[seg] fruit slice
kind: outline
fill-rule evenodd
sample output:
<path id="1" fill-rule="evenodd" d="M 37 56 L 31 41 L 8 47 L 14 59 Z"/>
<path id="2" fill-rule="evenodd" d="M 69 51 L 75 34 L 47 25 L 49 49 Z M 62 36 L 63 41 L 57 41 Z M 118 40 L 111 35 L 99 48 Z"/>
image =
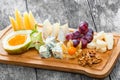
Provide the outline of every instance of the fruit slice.
<path id="1" fill-rule="evenodd" d="M 26 30 L 31 30 L 30 19 L 29 21 L 29 16 L 27 12 L 25 12 L 24 15 L 24 25 Z"/>
<path id="2" fill-rule="evenodd" d="M 13 19 L 15 18 L 9 17 L 12 27 L 14 31 L 18 30 L 17 27 L 17 22 Z"/>
<path id="3" fill-rule="evenodd" d="M 23 20 L 20 12 L 16 9 L 15 11 L 15 15 L 16 21 L 18 25 L 17 28 L 18 26 L 18 30 L 24 29 Z"/>
<path id="4" fill-rule="evenodd" d="M 29 13 L 29 19 L 31 27 L 31 29 L 34 29 L 34 27 L 36 23 L 36 22 L 33 15 L 31 11 Z"/>
<path id="5" fill-rule="evenodd" d="M 3 47 L 9 54 L 14 54 L 12 55 L 16 54 L 19 54 L 28 50 L 28 47 L 31 42 L 30 33 L 33 31 L 29 30 L 24 30 L 26 31 L 16 31 L 11 33 L 5 37 L 2 41 Z"/>

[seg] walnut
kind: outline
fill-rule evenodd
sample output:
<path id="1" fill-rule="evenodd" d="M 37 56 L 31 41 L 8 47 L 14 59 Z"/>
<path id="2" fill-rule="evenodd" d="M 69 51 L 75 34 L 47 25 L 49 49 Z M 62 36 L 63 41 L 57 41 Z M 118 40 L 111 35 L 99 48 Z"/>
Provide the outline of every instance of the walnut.
<path id="1" fill-rule="evenodd" d="M 89 51 L 82 51 L 80 55 L 79 56 L 78 61 L 79 65 L 84 66 L 89 65 L 87 66 L 92 66 L 93 64 L 97 64 L 101 62 L 103 60 L 97 57 L 99 56 L 96 56 L 96 52 L 92 50 L 93 51 L 87 50 Z"/>

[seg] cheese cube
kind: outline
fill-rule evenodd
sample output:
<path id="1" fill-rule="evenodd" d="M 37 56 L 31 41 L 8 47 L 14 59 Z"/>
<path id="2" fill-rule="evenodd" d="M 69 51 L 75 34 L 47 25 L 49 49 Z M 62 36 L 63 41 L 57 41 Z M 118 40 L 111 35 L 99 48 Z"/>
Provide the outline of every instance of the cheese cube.
<path id="1" fill-rule="evenodd" d="M 45 45 L 41 46 L 40 47 L 39 52 L 40 56 L 44 58 L 48 58 L 52 56 L 51 55 L 49 49 L 48 50 L 47 46 L 43 46 Z"/>
<path id="2" fill-rule="evenodd" d="M 103 40 L 105 35 L 104 31 L 102 31 L 96 34 L 98 35 L 95 36 L 95 40 L 98 39 L 102 40 L 102 38 Z"/>
<path id="3" fill-rule="evenodd" d="M 96 46 L 100 48 L 108 46 L 107 45 L 107 43 L 105 41 L 97 39 L 96 42 Z"/>
<path id="4" fill-rule="evenodd" d="M 90 42 L 92 43 L 87 44 L 87 48 L 94 49 L 96 48 L 96 43 L 94 42 Z"/>
<path id="5" fill-rule="evenodd" d="M 107 48 L 105 47 L 99 48 L 101 47 L 97 47 L 96 49 L 98 52 L 102 52 L 102 53 L 107 51 Z"/>
<path id="6" fill-rule="evenodd" d="M 109 50 L 113 48 L 113 43 L 114 43 L 113 39 L 113 35 L 111 34 L 106 34 L 105 37 L 105 41 L 107 44 L 108 51 Z"/>

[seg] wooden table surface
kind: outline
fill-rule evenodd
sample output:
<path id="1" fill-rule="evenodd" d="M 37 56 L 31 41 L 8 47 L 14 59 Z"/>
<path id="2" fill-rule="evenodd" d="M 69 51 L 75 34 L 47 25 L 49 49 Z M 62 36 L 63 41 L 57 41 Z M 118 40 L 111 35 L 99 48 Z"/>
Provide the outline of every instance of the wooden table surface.
<path id="1" fill-rule="evenodd" d="M 43 22 L 45 19 L 49 19 L 52 23 L 60 21 L 62 25 L 63 24 L 67 22 L 68 22 L 70 27 L 75 28 L 77 28 L 78 24 L 82 21 L 86 21 L 89 23 L 89 27 L 90 27 L 96 31 L 98 32 L 103 30 L 106 32 L 115 32 L 120 33 L 120 0 L 0 0 L 0 30 L 4 29 L 4 28 L 10 24 L 9 20 L 9 16 L 13 16 L 15 8 L 16 8 L 22 12 L 23 14 L 25 11 L 29 11 L 31 10 L 36 19 L 39 23 Z M 81 74 L 73 73 L 62 72 L 49 70 L 45 70 L 41 69 L 33 68 L 18 66 L 8 65 L 4 64 L 0 64 L 0 80 L 99 80 L 97 79 L 91 78 Z M 120 80 L 120 57 L 113 70 L 109 76 L 100 80 Z"/>

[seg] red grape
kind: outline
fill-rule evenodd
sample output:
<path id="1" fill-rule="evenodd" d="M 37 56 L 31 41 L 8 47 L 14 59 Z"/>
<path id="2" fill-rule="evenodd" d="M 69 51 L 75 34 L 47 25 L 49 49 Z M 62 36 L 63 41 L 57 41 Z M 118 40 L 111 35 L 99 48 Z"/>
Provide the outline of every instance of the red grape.
<path id="1" fill-rule="evenodd" d="M 92 36 L 94 35 L 90 32 L 87 32 L 86 35 L 88 36 Z"/>
<path id="2" fill-rule="evenodd" d="M 82 47 L 82 48 L 86 48 L 88 43 L 86 39 L 81 39 Z"/>
<path id="3" fill-rule="evenodd" d="M 82 34 L 86 34 L 88 30 L 88 23 L 84 21 L 85 22 L 81 22 L 79 26 L 79 30 Z"/>
<path id="4" fill-rule="evenodd" d="M 76 39 L 80 37 L 81 35 L 82 34 L 78 31 L 74 31 L 76 32 L 73 32 L 73 39 Z"/>
<path id="5" fill-rule="evenodd" d="M 85 35 L 85 38 L 89 44 L 93 39 L 93 36 L 87 35 Z"/>
<path id="6" fill-rule="evenodd" d="M 68 40 L 68 41 L 73 38 L 73 34 L 72 33 L 68 33 L 67 35 L 66 33 L 66 40 Z"/>
<path id="7" fill-rule="evenodd" d="M 73 46 L 76 47 L 77 47 L 80 41 L 75 39 L 71 41 L 73 41 Z"/>
<path id="8" fill-rule="evenodd" d="M 89 27 L 88 32 L 93 34 L 95 32 L 90 28 Z"/>

